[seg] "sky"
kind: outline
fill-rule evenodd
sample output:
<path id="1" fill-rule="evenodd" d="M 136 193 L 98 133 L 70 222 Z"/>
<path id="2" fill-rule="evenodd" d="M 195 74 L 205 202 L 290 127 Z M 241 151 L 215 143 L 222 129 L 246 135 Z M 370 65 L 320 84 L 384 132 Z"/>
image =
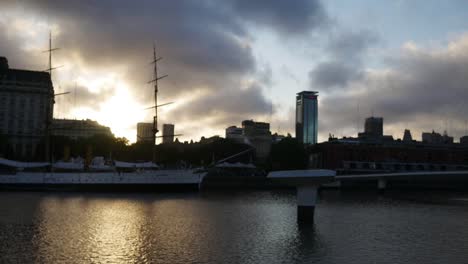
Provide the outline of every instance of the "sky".
<path id="1" fill-rule="evenodd" d="M 53 36 L 53 45 L 61 49 L 53 53 L 53 65 L 62 67 L 52 72 L 55 93 L 70 91 L 71 94 L 57 97 L 54 112 L 55 118 L 92 119 L 110 127 L 116 136 L 136 141 L 136 122 L 152 122 L 153 111 L 144 109 L 153 105 L 152 64 L 153 42 L 162 59 L 158 64 L 160 74 L 169 74 L 159 84 L 159 103 L 175 102 L 159 109 L 159 124 L 173 123 L 180 140 L 199 140 L 201 136 L 224 135 L 225 128 L 248 119 L 270 123 L 272 132 L 295 134 L 295 94 L 304 90 L 319 91 L 319 141 L 327 140 L 329 133 L 338 136 L 356 136 L 363 128 L 365 118 L 372 115 L 384 117 L 384 133 L 401 139 L 404 129 L 410 129 L 414 139 L 420 139 L 423 131 L 446 132 L 456 138 L 467 134 L 468 62 L 468 13 L 465 1 L 409 0 L 376 1 L 372 0 L 327 1 L 311 0 L 223 0 L 135 1 L 113 0 L 94 1 L 90 0 L 0 0 L 0 56 L 7 56 L 11 68 L 42 70 L 48 69 L 48 55 L 42 51 L 48 49 L 49 31 Z"/>

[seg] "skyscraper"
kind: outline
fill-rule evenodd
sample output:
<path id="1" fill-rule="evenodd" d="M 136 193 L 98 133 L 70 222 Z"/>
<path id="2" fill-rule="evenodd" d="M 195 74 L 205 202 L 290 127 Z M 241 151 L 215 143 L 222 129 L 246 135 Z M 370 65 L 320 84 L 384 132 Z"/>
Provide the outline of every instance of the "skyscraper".
<path id="1" fill-rule="evenodd" d="M 173 143 L 174 141 L 174 125 L 172 124 L 163 124 L 163 134 L 162 143 Z"/>
<path id="2" fill-rule="evenodd" d="M 142 123 L 137 123 L 137 142 L 152 142 L 154 143 L 153 124 L 154 123 L 146 123 L 140 122 Z"/>
<path id="3" fill-rule="evenodd" d="M 365 128 L 364 126 L 365 131 L 364 131 L 368 136 L 378 138 L 383 136 L 383 118 L 381 117 L 373 117 L 373 116 L 365 119 Z"/>
<path id="4" fill-rule="evenodd" d="M 303 91 L 298 93 L 296 97 L 296 138 L 301 142 L 305 144 L 317 144 L 318 126 L 318 92 L 312 91 Z"/>

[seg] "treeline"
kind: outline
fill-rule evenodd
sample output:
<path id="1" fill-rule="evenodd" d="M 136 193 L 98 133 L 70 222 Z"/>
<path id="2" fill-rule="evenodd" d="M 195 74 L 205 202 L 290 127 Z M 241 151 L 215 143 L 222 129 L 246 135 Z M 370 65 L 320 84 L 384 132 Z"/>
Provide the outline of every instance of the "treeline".
<path id="1" fill-rule="evenodd" d="M 307 151 L 303 144 L 297 141 L 296 139 L 289 136 L 283 139 L 277 143 L 272 145 L 272 146 L 268 163 L 268 170 L 289 170 L 306 169 L 308 162 L 308 156 Z"/>
<path id="2" fill-rule="evenodd" d="M 74 140 L 66 137 L 55 136 L 51 137 L 51 153 L 54 161 L 63 160 L 68 160 L 73 157 L 91 158 L 98 156 L 102 156 L 106 159 L 118 160 L 132 162 L 153 160 L 153 151 L 155 151 L 156 162 L 167 167 L 195 166 L 207 166 L 213 163 L 252 148 L 251 146 L 219 137 L 207 139 L 202 138 L 199 142 L 176 142 L 157 145 L 155 149 L 151 143 L 144 142 L 129 144 L 128 139 L 111 137 L 104 135 L 97 135 L 87 138 L 82 138 Z M 281 141 L 272 145 L 271 152 L 267 160 L 258 161 L 255 156 L 255 150 L 229 160 L 229 162 L 255 163 L 259 167 L 269 170 L 305 169 L 307 165 L 307 153 L 302 144 L 290 137 L 286 137 Z M 16 155 L 8 145 L 8 138 L 0 135 L 0 153 L 4 158 L 23 160 Z M 45 161 L 45 146 L 43 141 L 37 148 L 35 156 L 26 160 Z"/>
<path id="3" fill-rule="evenodd" d="M 163 164 L 167 167 L 177 167 L 182 165 L 191 166 L 205 166 L 227 157 L 251 148 L 250 146 L 244 144 L 240 144 L 230 140 L 222 138 L 218 138 L 209 142 L 203 139 L 199 142 L 186 142 L 182 143 L 178 141 L 172 143 L 158 144 L 155 149 L 150 142 L 142 142 L 130 144 L 125 138 L 114 138 L 103 135 L 97 135 L 84 139 L 73 140 L 63 137 L 55 137 L 53 140 L 53 153 L 55 160 L 79 156 L 83 157 L 92 156 L 102 156 L 109 159 L 133 162 L 153 160 L 153 154 L 158 164 Z M 254 152 L 252 152 L 234 159 L 233 161 L 248 162 L 255 159 Z"/>

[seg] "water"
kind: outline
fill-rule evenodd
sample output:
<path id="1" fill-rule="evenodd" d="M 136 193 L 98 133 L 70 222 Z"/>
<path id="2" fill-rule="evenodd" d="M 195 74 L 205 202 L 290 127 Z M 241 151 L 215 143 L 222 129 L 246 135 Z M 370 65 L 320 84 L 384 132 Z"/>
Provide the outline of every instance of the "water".
<path id="1" fill-rule="evenodd" d="M 449 194 L 441 194 L 435 202 L 425 193 L 410 196 L 387 194 L 383 197 L 375 194 L 342 193 L 335 191 L 325 191 L 317 207 L 315 223 L 312 227 L 297 226 L 296 220 L 295 195 L 290 192 L 237 192 L 201 194 L 196 193 L 178 194 L 107 194 L 85 193 L 0 193 L 0 263 L 248 263 L 468 263 L 468 207 L 465 203 L 451 202 Z"/>

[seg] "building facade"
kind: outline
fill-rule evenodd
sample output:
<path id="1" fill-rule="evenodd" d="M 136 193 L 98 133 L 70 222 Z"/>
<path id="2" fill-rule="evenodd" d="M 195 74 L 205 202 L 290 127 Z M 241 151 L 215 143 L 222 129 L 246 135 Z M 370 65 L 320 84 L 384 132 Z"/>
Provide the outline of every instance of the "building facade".
<path id="1" fill-rule="evenodd" d="M 173 143 L 174 141 L 174 133 L 175 129 L 174 124 L 163 124 L 163 132 L 162 143 Z"/>
<path id="2" fill-rule="evenodd" d="M 460 144 L 464 145 L 468 145 L 468 136 L 464 136 L 460 137 Z"/>
<path id="3" fill-rule="evenodd" d="M 237 142 L 242 143 L 244 142 L 243 129 L 240 127 L 235 126 L 231 126 L 227 128 L 226 127 L 225 134 L 226 139 L 231 139 Z"/>
<path id="4" fill-rule="evenodd" d="M 15 158 L 24 159 L 30 159 L 45 151 L 38 150 L 39 143 L 44 142 L 50 124 L 53 117 L 54 93 L 53 85 L 49 73 L 44 72 L 14 69 L 9 68 L 8 60 L 4 57 L 0 57 L 0 133 L 7 138 L 9 146 L 12 151 Z"/>
<path id="5" fill-rule="evenodd" d="M 468 144 L 463 144 L 460 138 L 460 144 L 453 142 L 453 137 L 449 137 L 446 133 L 442 135 L 433 131 L 432 133 L 423 133 L 422 137 L 422 141 L 413 140 L 409 130 L 405 128 L 403 139 L 394 140 L 392 136 L 383 135 L 383 118 L 370 117 L 366 119 L 365 131 L 360 133 L 357 138 L 344 138 L 340 139 L 330 136 L 329 141 L 318 144 L 309 148 L 309 166 L 312 168 L 318 168 L 338 170 L 367 172 L 384 171 L 413 171 L 436 170 L 449 170 L 468 169 Z"/>
<path id="6" fill-rule="evenodd" d="M 252 120 L 242 120 L 242 126 L 244 138 L 244 143 L 252 146 L 255 150 L 256 156 L 258 160 L 263 161 L 269 156 L 271 150 L 272 142 L 272 136 L 270 130 L 270 124 L 263 122 L 256 122 Z"/>
<path id="7" fill-rule="evenodd" d="M 377 170 L 437 170 L 449 170 L 451 167 L 464 166 L 468 167 L 468 146 L 460 144 L 429 144 L 421 142 L 406 143 L 402 141 L 397 141 L 390 143 L 375 144 L 362 142 L 358 144 L 354 143 L 339 141 L 319 143 L 309 150 L 309 159 L 311 167 L 316 168 L 339 170 L 344 169 Z"/>
<path id="8" fill-rule="evenodd" d="M 367 117 L 365 121 L 365 131 L 363 132 L 372 137 L 382 137 L 383 135 L 383 118 L 381 117 Z"/>
<path id="9" fill-rule="evenodd" d="M 422 140 L 424 143 L 435 144 L 450 144 L 454 142 L 454 138 L 450 136 L 449 137 L 445 131 L 443 135 L 434 131 L 431 132 L 423 132 L 422 135 Z"/>
<path id="10" fill-rule="evenodd" d="M 110 137 L 114 136 L 111 131 L 109 127 L 103 126 L 96 121 L 88 119 L 84 120 L 64 119 L 53 119 L 51 127 L 51 131 L 52 135 L 57 136 L 62 136 L 67 137 L 74 140 L 82 138 L 87 138 L 91 137 L 95 135 L 105 135 Z"/>
<path id="11" fill-rule="evenodd" d="M 142 123 L 137 123 L 137 142 L 153 142 L 154 140 L 153 127 L 153 123 L 146 123 L 140 122 Z"/>
<path id="12" fill-rule="evenodd" d="M 384 135 L 383 131 L 383 127 L 384 119 L 381 117 L 376 117 L 372 116 L 365 119 L 364 130 L 364 132 L 362 132 L 358 133 L 358 136 L 359 140 L 364 141 L 370 142 L 393 141 L 393 136 L 389 135 Z"/>
<path id="13" fill-rule="evenodd" d="M 318 92 L 310 91 L 304 91 L 297 94 L 296 99 L 296 137 L 298 141 L 304 144 L 316 144 L 318 135 Z"/>
<path id="14" fill-rule="evenodd" d="M 242 127 L 231 126 L 226 129 L 226 138 L 229 139 L 235 140 L 236 142 L 246 144 L 252 146 L 255 150 L 257 160 L 261 161 L 265 161 L 270 153 L 273 140 L 270 130 L 270 124 L 263 122 L 256 122 L 252 120 L 243 120 L 242 123 Z"/>

